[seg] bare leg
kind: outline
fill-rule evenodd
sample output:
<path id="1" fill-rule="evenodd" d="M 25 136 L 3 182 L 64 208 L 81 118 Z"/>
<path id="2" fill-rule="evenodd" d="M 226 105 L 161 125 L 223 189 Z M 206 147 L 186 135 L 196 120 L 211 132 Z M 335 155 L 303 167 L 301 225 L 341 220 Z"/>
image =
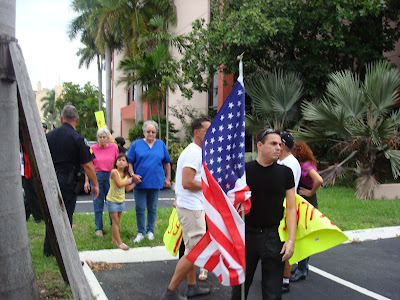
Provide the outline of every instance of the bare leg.
<path id="1" fill-rule="evenodd" d="M 285 278 L 290 278 L 291 274 L 291 268 L 292 268 L 288 261 L 285 261 L 284 271 L 283 276 Z"/>
<path id="2" fill-rule="evenodd" d="M 176 267 L 174 274 L 168 287 L 169 290 L 176 290 L 182 281 L 187 277 L 188 281 L 188 285 L 195 285 L 196 283 L 196 266 L 192 264 L 189 260 L 186 259 L 186 255 L 184 255 L 179 261 Z"/>
<path id="3" fill-rule="evenodd" d="M 118 245 L 121 245 L 122 243 L 119 232 L 119 226 L 120 216 L 121 212 L 111 212 L 110 214 L 112 221 L 112 242 L 114 242 Z"/>

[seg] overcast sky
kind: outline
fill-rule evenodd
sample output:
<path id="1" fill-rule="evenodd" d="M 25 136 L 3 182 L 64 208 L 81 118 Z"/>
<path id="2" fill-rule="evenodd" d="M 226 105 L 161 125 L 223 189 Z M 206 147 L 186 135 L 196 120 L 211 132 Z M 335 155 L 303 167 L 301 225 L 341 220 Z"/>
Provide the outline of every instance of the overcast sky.
<path id="1" fill-rule="evenodd" d="M 78 40 L 70 41 L 67 35 L 67 28 L 71 21 L 76 15 L 70 7 L 71 0 L 16 0 L 16 37 L 21 47 L 33 89 L 37 90 L 37 84 L 40 80 L 43 88 L 47 88 L 52 89 L 56 85 L 66 82 L 71 82 L 82 85 L 89 81 L 97 87 L 97 68 L 95 59 L 87 70 L 85 65 L 80 70 L 78 67 L 79 58 L 75 54 L 82 45 Z"/>

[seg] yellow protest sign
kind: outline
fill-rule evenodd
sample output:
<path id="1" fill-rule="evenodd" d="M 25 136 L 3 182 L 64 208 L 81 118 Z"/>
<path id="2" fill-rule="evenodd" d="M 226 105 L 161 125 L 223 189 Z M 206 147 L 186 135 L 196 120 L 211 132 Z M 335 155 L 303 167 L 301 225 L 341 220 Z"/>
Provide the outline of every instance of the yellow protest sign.
<path id="1" fill-rule="evenodd" d="M 98 128 L 102 128 L 106 125 L 105 121 L 104 112 L 102 111 L 96 111 L 95 114 L 96 120 L 98 127 Z"/>
<path id="2" fill-rule="evenodd" d="M 181 228 L 175 208 L 173 208 L 172 212 L 169 219 L 169 225 L 167 229 L 164 234 L 163 241 L 166 247 L 166 248 L 171 255 L 176 256 L 179 250 L 180 245 L 182 240 L 182 228 Z"/>
<path id="3" fill-rule="evenodd" d="M 349 239 L 349 238 L 332 222 L 317 209 L 298 194 L 296 194 L 297 226 L 295 247 L 293 256 L 289 261 L 290 265 L 300 261 L 313 254 L 321 252 L 338 245 Z M 286 224 L 286 209 L 285 210 L 284 217 L 281 221 L 278 229 L 281 241 L 286 241 L 288 238 L 288 232 Z M 286 198 L 283 205 L 286 208 Z"/>

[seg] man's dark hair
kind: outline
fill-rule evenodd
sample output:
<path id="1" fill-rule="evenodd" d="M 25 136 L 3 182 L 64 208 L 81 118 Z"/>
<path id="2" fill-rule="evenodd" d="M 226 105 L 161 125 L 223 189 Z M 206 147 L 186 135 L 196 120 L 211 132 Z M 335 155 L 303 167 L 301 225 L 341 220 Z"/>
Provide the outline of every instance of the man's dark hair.
<path id="1" fill-rule="evenodd" d="M 256 141 L 257 143 L 260 142 L 263 144 L 265 143 L 265 140 L 267 135 L 272 133 L 277 134 L 280 136 L 280 131 L 278 131 L 274 129 L 268 128 L 269 129 L 264 129 L 259 131 L 256 136 Z"/>
<path id="2" fill-rule="evenodd" d="M 205 122 L 211 122 L 208 118 L 204 117 L 203 117 L 195 119 L 192 123 L 191 126 L 192 133 L 194 133 L 194 130 L 203 128 L 202 123 Z"/>

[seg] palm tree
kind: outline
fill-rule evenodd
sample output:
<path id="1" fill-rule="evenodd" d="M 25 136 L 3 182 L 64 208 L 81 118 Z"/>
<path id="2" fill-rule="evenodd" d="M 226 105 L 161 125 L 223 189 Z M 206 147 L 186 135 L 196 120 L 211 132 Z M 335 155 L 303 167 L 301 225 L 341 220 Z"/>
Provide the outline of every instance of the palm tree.
<path id="1" fill-rule="evenodd" d="M 77 37 L 80 32 L 81 36 L 81 43 L 86 47 L 79 48 L 76 55 L 80 57 L 79 64 L 80 69 L 84 64 L 87 69 L 95 57 L 96 58 L 97 64 L 98 76 L 99 98 L 99 110 L 102 110 L 103 101 L 102 90 L 102 80 L 103 60 L 103 56 L 98 48 L 95 43 L 94 37 L 90 33 L 87 27 L 87 19 L 89 15 L 88 12 L 84 12 L 82 15 L 78 16 L 73 20 L 69 26 L 68 33 L 71 40 Z M 76 5 L 78 3 L 73 3 Z"/>
<path id="2" fill-rule="evenodd" d="M 178 78 L 179 70 L 177 62 L 173 60 L 169 50 L 171 46 L 176 46 L 180 47 L 182 44 L 182 38 L 174 35 L 167 29 L 167 23 L 161 15 L 152 17 L 148 24 L 149 31 L 141 36 L 138 40 L 138 45 L 142 52 L 134 57 L 129 57 L 121 61 L 119 67 L 125 75 L 120 79 L 119 83 L 124 82 L 129 87 L 138 83 L 145 87 L 142 97 L 143 100 L 148 102 L 150 106 L 156 103 L 158 110 L 158 118 L 159 128 L 161 129 L 160 118 L 160 110 L 165 100 L 168 89 L 175 90 L 177 83 L 183 89 L 182 81 Z M 159 134 L 161 137 L 161 131 L 160 129 Z"/>
<path id="3" fill-rule="evenodd" d="M 49 120 L 50 124 L 50 130 L 54 130 L 54 122 L 57 118 L 59 115 L 59 113 L 56 107 L 56 97 L 55 90 L 53 89 L 48 91 L 47 91 L 46 95 L 41 99 L 41 102 L 43 102 L 42 110 L 45 119 Z"/>
<path id="4" fill-rule="evenodd" d="M 365 78 L 362 82 L 359 76 L 348 71 L 336 72 L 330 75 L 330 81 L 327 86 L 326 96 L 319 102 L 307 102 L 302 105 L 303 118 L 310 122 L 311 126 L 301 128 L 298 132 L 293 132 L 296 137 L 309 142 L 331 140 L 337 143 L 335 147 L 341 155 L 348 154 L 353 155 L 357 165 L 352 169 L 358 174 L 356 196 L 360 199 L 371 199 L 374 194 L 374 189 L 378 183 L 375 178 L 376 161 L 379 156 L 383 156 L 390 161 L 393 176 L 395 180 L 400 174 L 399 126 L 400 122 L 400 111 L 394 111 L 393 106 L 399 99 L 398 90 L 400 86 L 400 72 L 386 61 L 380 61 L 367 65 Z M 342 174 L 346 170 L 341 163 L 330 167 L 322 175 L 333 183 L 335 177 Z"/>
<path id="5" fill-rule="evenodd" d="M 302 95 L 303 88 L 303 84 L 296 74 L 292 73 L 286 73 L 280 69 L 273 72 L 264 73 L 245 82 L 246 92 L 251 98 L 252 102 L 253 114 L 246 114 L 246 129 L 251 132 L 255 132 L 266 127 L 274 128 L 278 130 L 283 130 L 292 124 L 298 114 L 297 109 L 295 105 Z"/>

